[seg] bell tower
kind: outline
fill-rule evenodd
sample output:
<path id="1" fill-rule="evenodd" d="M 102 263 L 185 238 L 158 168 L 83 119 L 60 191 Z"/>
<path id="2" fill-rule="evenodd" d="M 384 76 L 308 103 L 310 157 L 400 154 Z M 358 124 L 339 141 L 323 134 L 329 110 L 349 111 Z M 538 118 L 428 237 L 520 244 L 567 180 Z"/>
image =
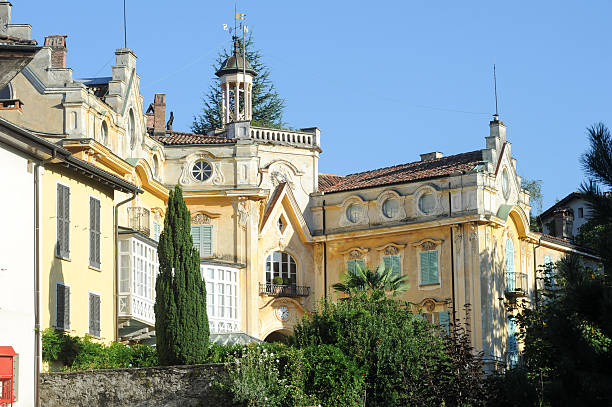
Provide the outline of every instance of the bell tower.
<path id="1" fill-rule="evenodd" d="M 230 123 L 249 121 L 252 119 L 252 98 L 253 78 L 258 74 L 250 65 L 244 56 L 244 50 L 241 51 L 241 47 L 237 37 L 234 37 L 234 45 L 233 54 L 225 60 L 221 67 L 215 74 L 220 78 L 220 83 L 222 94 L 222 123 L 224 127 Z"/>

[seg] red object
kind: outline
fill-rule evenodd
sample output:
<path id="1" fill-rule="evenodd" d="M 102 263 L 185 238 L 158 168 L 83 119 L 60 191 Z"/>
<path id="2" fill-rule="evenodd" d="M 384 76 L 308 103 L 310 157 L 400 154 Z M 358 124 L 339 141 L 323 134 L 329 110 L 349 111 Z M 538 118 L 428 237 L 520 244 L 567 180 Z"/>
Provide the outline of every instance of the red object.
<path id="1" fill-rule="evenodd" d="M 14 401 L 13 392 L 14 360 L 17 355 L 12 346 L 0 346 L 0 407 L 12 406 Z"/>

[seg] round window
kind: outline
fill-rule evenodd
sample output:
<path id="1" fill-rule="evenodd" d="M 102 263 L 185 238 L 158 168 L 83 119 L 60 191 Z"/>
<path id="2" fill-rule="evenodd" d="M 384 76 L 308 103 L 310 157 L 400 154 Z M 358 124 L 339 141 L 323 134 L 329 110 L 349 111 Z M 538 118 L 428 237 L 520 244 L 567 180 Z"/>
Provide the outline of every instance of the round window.
<path id="1" fill-rule="evenodd" d="M 384 201 L 382 206 L 382 210 L 385 217 L 390 218 L 394 218 L 398 216 L 399 214 L 400 205 L 398 200 L 394 198 L 389 198 Z"/>
<path id="2" fill-rule="evenodd" d="M 436 205 L 435 202 L 435 198 L 432 192 L 425 192 L 419 199 L 418 204 L 419 208 L 422 213 L 427 214 L 432 213 Z"/>
<path id="3" fill-rule="evenodd" d="M 192 168 L 192 174 L 195 179 L 199 181 L 205 181 L 211 177 L 212 173 L 212 167 L 207 161 L 201 160 L 195 162 Z"/>
<path id="4" fill-rule="evenodd" d="M 351 204 L 347 209 L 346 214 L 349 221 L 353 223 L 357 223 L 361 220 L 362 212 L 361 206 L 357 204 Z"/>
<path id="5" fill-rule="evenodd" d="M 506 168 L 504 168 L 502 174 L 502 191 L 504 198 L 508 199 L 509 193 L 509 177 L 508 172 Z"/>

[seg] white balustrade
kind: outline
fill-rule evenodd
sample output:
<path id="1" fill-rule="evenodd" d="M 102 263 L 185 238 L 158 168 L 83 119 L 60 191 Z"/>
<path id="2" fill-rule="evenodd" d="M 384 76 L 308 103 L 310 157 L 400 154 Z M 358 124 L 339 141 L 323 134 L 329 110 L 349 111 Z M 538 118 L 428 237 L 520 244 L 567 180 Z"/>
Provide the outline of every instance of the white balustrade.
<path id="1" fill-rule="evenodd" d="M 280 130 L 268 129 L 266 128 L 250 127 L 250 138 L 256 140 L 273 142 L 284 143 L 298 146 L 319 147 L 319 144 L 315 133 L 300 131 Z"/>

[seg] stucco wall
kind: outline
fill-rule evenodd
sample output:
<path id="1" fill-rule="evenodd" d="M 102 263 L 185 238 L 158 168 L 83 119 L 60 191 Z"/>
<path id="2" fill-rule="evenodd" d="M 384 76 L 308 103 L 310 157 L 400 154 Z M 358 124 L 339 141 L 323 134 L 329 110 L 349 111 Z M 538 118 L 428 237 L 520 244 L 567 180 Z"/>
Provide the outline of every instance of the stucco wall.
<path id="1" fill-rule="evenodd" d="M 175 407 L 206 406 L 232 406 L 231 400 L 215 386 L 226 376 L 224 365 L 203 365 L 101 370 L 77 372 L 42 374 L 40 387 L 41 405 L 48 407 L 80 406 L 95 407 L 152 407 L 156 406 Z"/>
<path id="2" fill-rule="evenodd" d="M 12 346 L 19 355 L 18 400 L 16 407 L 33 406 L 34 380 L 34 238 L 34 200 L 33 165 L 23 158 L 0 147 L 0 163 L 5 175 L 2 179 L 2 188 L 8 194 L 6 199 L 0 200 L 0 207 L 3 214 L 2 221 L 3 232 L 0 237 L 0 346 Z"/>
<path id="3" fill-rule="evenodd" d="M 100 317 L 101 339 L 106 342 L 115 340 L 114 309 L 114 229 L 113 190 L 88 178 L 77 174 L 60 166 L 48 165 L 42 178 L 43 191 L 41 224 L 44 225 L 43 231 L 41 265 L 42 275 L 41 294 L 42 314 L 41 323 L 43 329 L 56 326 L 56 282 L 62 282 L 70 287 L 70 324 L 71 334 L 83 336 L 89 332 L 89 292 L 100 295 Z M 70 187 L 70 259 L 61 259 L 56 254 L 57 230 L 57 186 L 58 182 Z M 101 264 L 99 270 L 89 266 L 89 203 L 90 195 L 100 200 L 101 238 L 100 246 Z"/>

